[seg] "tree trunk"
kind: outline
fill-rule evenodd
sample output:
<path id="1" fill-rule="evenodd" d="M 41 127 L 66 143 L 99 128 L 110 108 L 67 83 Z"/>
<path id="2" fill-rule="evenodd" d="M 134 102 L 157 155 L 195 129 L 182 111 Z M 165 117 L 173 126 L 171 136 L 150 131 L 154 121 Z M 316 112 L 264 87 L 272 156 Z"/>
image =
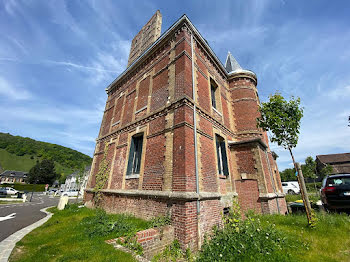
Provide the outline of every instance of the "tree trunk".
<path id="1" fill-rule="evenodd" d="M 291 149 L 289 146 L 288 148 L 292 158 L 293 162 L 297 175 L 298 181 L 303 202 L 306 212 L 309 225 L 313 224 L 312 223 L 312 220 L 311 207 L 306 188 L 304 179 L 301 168 L 299 163 L 296 163 Z"/>

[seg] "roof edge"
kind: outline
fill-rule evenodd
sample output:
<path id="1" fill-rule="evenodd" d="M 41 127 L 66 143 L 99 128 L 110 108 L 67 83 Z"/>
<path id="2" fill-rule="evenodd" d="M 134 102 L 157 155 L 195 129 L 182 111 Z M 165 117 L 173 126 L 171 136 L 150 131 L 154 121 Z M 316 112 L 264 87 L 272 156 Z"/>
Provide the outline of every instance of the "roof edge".
<path id="1" fill-rule="evenodd" d="M 133 69 L 136 64 L 140 61 L 149 53 L 150 53 L 155 46 L 162 41 L 171 34 L 173 30 L 183 22 L 186 21 L 190 27 L 192 31 L 198 38 L 207 49 L 212 56 L 215 61 L 222 71 L 225 76 L 228 78 L 229 74 L 220 60 L 216 55 L 210 46 L 187 16 L 188 15 L 184 14 L 157 39 L 153 44 L 149 47 L 136 59 L 110 84 L 109 84 L 105 90 L 108 93 L 114 85 Z M 254 72 L 247 70 L 243 70 L 249 72 L 256 78 L 256 76 Z"/>

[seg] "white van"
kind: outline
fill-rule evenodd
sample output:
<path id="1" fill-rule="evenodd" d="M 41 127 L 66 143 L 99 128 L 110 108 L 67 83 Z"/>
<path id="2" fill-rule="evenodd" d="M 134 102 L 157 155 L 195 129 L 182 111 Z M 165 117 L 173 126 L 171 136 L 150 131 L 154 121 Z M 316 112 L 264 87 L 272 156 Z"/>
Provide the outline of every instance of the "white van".
<path id="1" fill-rule="evenodd" d="M 294 181 L 289 181 L 291 182 L 282 182 L 283 193 L 286 194 L 299 194 L 300 192 L 300 190 L 298 182 Z"/>

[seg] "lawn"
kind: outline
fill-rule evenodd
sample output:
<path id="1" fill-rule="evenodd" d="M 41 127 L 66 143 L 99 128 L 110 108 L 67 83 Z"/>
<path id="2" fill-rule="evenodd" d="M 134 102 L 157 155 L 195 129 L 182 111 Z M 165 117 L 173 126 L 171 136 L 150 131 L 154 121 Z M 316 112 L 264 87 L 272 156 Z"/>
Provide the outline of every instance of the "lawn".
<path id="1" fill-rule="evenodd" d="M 102 234 L 97 224 L 92 225 L 88 233 L 86 229 L 87 222 L 96 221 L 96 217 L 97 211 L 85 208 L 77 208 L 77 204 L 70 207 L 60 212 L 55 208 L 49 210 L 55 214 L 43 225 L 30 233 L 17 243 L 15 248 L 10 257 L 10 261 L 104 261 L 135 261 L 131 255 L 115 249 L 110 245 L 105 243 L 104 240 L 119 237 L 114 233 L 108 233 Z M 133 231 L 143 230 L 149 227 L 149 222 L 132 217 L 127 217 L 127 228 Z M 120 215 L 103 215 L 112 220 L 120 220 Z"/>
<path id="2" fill-rule="evenodd" d="M 237 219 L 230 219 L 230 226 L 212 237 L 198 256 L 198 261 L 316 261 L 350 261 L 350 216 L 343 214 L 316 213 L 318 221 L 315 228 L 309 228 L 305 214 L 297 214 L 284 216 L 280 215 L 253 215 L 245 220 Z M 126 235 L 132 235 L 138 231 L 151 227 L 151 222 L 124 215 L 108 215 L 101 211 L 88 209 L 84 207 L 79 209 L 77 205 L 72 205 L 60 212 L 55 208 L 50 210 L 55 213 L 52 218 L 42 226 L 31 232 L 18 243 L 11 256 L 9 261 L 134 261 L 131 255 L 122 252 L 105 243 L 104 240 Z"/>
<path id="3" fill-rule="evenodd" d="M 284 216 L 278 215 L 266 216 L 262 216 L 261 219 L 264 223 L 272 223 L 276 225 L 276 229 L 281 231 L 285 236 L 298 239 L 305 245 L 297 250 L 292 251 L 292 255 L 298 261 L 350 261 L 350 217 L 345 214 L 339 214 L 317 213 L 318 222 L 315 228 L 311 228 L 307 226 L 307 222 L 305 214 Z"/>
<path id="4" fill-rule="evenodd" d="M 289 202 L 293 202 L 297 200 L 302 200 L 302 198 L 300 194 L 295 195 L 287 194 L 285 196 L 286 201 Z M 314 203 L 316 203 L 319 199 L 320 201 L 320 197 L 318 193 L 308 193 L 309 199 L 311 201 Z"/>

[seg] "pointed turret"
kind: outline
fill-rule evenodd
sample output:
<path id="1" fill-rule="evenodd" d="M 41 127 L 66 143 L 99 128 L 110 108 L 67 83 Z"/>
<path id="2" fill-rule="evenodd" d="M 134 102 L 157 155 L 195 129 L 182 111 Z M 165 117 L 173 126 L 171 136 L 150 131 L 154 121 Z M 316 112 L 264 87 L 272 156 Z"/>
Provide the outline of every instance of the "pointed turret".
<path id="1" fill-rule="evenodd" d="M 239 70 L 243 69 L 242 68 L 237 61 L 232 55 L 229 51 L 226 59 L 225 67 L 228 73 L 232 72 L 233 71 L 241 69 Z"/>

